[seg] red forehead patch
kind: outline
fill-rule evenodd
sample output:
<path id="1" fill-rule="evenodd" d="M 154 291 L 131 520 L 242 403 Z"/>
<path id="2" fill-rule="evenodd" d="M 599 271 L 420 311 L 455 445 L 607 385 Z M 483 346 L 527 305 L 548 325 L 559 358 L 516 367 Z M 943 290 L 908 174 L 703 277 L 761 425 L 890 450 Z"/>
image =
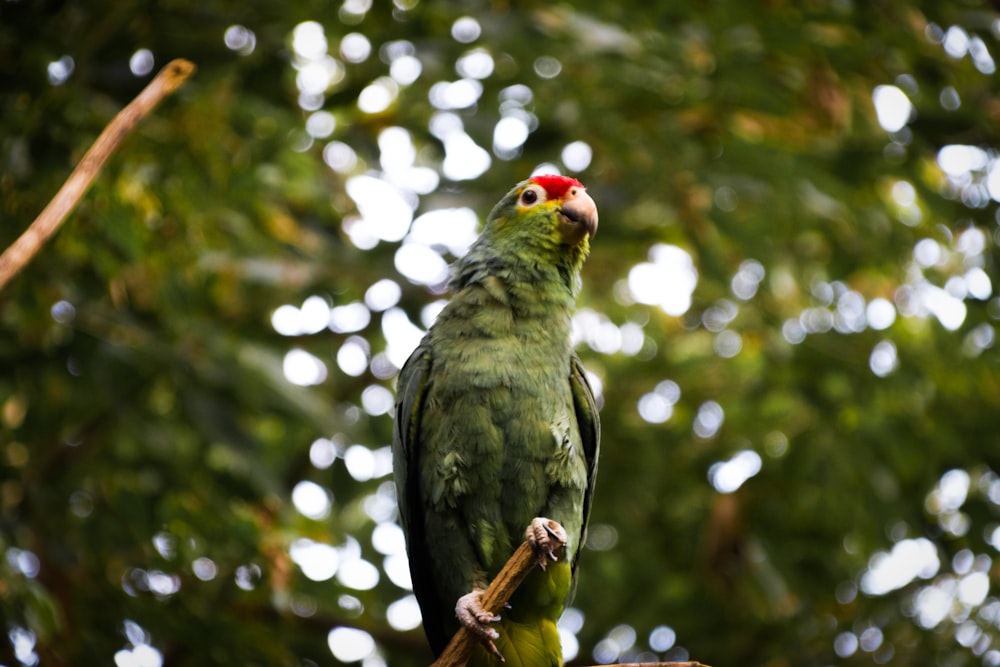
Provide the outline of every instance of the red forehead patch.
<path id="1" fill-rule="evenodd" d="M 557 175 L 539 175 L 530 179 L 530 182 L 538 185 L 545 189 L 549 199 L 558 199 L 564 197 L 567 191 L 573 187 L 584 187 L 581 182 L 574 178 Z"/>

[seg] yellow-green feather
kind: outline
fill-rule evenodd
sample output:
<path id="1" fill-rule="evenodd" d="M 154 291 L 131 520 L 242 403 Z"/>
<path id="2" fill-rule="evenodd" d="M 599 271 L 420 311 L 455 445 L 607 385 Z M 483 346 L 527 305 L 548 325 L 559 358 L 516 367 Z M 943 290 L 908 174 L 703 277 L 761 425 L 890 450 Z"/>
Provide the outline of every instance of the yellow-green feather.
<path id="1" fill-rule="evenodd" d="M 565 599 L 570 589 L 572 576 L 571 567 L 568 562 L 557 562 L 547 567 L 545 571 L 537 570 L 531 573 L 512 598 L 509 609 L 502 610 L 501 620 L 496 626 L 500 636 L 495 645 L 506 660 L 502 663 L 482 647 L 477 647 L 469 663 L 470 667 L 557 667 L 562 664 L 560 642 L 556 622 L 562 612 Z"/>

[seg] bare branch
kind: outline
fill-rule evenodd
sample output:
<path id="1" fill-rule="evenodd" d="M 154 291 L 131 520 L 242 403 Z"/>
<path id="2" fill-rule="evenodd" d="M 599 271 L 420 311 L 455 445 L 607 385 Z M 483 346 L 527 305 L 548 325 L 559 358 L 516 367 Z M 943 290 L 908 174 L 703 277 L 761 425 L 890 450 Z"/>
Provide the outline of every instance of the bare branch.
<path id="1" fill-rule="evenodd" d="M 483 594 L 481 599 L 484 609 L 496 615 L 507 602 L 518 587 L 538 562 L 538 557 L 528 542 L 524 540 Z M 468 628 L 462 627 L 453 637 L 439 658 L 433 663 L 432 667 L 462 667 L 466 664 L 479 640 Z"/>
<path id="2" fill-rule="evenodd" d="M 0 257 L 0 290 L 30 262 L 47 240 L 54 234 L 88 189 L 105 163 L 132 129 L 163 99 L 180 87 L 195 72 L 195 64 L 183 59 L 176 59 L 167 64 L 157 75 L 104 129 L 55 196 L 29 227 Z"/>

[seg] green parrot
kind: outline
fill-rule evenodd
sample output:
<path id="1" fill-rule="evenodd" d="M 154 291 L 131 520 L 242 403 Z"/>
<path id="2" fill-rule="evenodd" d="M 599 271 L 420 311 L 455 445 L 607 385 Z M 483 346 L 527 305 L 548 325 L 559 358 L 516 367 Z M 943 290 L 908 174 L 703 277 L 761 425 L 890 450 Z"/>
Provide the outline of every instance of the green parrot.
<path id="1" fill-rule="evenodd" d="M 519 183 L 499 201 L 488 217 L 482 233 L 466 255 L 456 263 L 451 284 L 453 296 L 402 369 L 398 381 L 393 444 L 394 470 L 401 523 L 405 533 L 414 592 L 420 605 L 425 631 L 436 656 L 463 623 L 482 639 L 469 664 L 553 667 L 563 664 L 556 623 L 574 586 L 577 560 L 584 542 L 596 473 L 600 434 L 598 411 L 592 391 L 570 341 L 570 309 L 574 306 L 580 271 L 598 224 L 596 205 L 579 180 L 544 174 Z M 542 566 L 533 570 L 498 618 L 485 611 L 479 595 L 526 537 L 537 548 Z M 552 520 L 564 528 L 565 548 L 557 558 L 549 532 Z"/>

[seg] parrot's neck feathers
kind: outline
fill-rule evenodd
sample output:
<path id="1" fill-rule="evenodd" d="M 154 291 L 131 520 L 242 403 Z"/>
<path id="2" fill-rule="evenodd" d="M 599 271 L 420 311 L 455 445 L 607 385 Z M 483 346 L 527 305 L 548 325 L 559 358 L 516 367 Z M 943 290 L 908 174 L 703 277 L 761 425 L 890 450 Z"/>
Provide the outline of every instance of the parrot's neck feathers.
<path id="1" fill-rule="evenodd" d="M 512 303 L 560 305 L 568 309 L 573 306 L 580 283 L 579 271 L 582 260 L 573 263 L 573 257 L 567 257 L 566 261 L 555 264 L 511 253 L 498 254 L 489 244 L 477 244 L 455 265 L 453 277 L 450 286 L 457 296 L 465 288 L 478 285 L 488 287 L 494 292 L 498 286 L 503 289 Z"/>

